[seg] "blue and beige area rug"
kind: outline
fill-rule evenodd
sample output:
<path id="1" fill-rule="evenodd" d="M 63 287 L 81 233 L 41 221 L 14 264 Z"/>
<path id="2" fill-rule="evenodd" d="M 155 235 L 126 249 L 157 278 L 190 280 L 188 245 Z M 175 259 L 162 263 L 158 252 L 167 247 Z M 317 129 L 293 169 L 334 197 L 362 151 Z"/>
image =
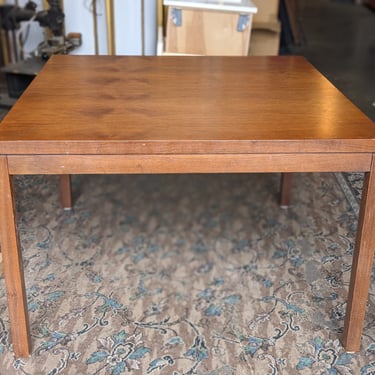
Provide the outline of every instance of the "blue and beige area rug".
<path id="1" fill-rule="evenodd" d="M 16 359 L 13 355 L 6 304 L 4 280 L 0 278 L 0 374 L 48 375 L 57 374 L 87 375 L 126 374 L 210 375 L 273 374 L 369 375 L 375 373 L 375 282 L 370 291 L 361 351 L 355 354 L 346 354 L 339 340 L 342 334 L 362 175 L 326 174 L 298 174 L 294 176 L 293 203 L 289 209 L 280 209 L 277 200 L 280 176 L 276 174 L 123 176 L 74 176 L 75 205 L 74 212 L 63 212 L 58 203 L 58 178 L 54 176 L 28 176 L 15 178 L 15 185 L 32 335 L 33 351 L 30 358 Z"/>

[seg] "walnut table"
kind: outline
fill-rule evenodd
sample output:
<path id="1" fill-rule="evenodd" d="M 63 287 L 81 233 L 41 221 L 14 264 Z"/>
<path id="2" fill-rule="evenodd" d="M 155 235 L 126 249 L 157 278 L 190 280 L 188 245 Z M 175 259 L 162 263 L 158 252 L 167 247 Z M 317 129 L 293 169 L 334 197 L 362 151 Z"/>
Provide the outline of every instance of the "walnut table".
<path id="1" fill-rule="evenodd" d="M 66 194 L 64 199 L 69 201 L 69 174 L 138 173 L 182 173 L 319 172 L 362 171 L 366 173 L 347 307 L 343 342 L 347 351 L 359 351 L 375 244 L 375 163 L 375 125 L 302 57 L 155 57 L 53 56 L 16 104 L 0 126 L 0 240 L 3 259 L 13 344 L 15 355 L 20 357 L 29 355 L 31 349 L 21 250 L 19 246 L 11 179 L 13 175 L 36 174 L 58 174 L 66 177 L 62 179 Z"/>

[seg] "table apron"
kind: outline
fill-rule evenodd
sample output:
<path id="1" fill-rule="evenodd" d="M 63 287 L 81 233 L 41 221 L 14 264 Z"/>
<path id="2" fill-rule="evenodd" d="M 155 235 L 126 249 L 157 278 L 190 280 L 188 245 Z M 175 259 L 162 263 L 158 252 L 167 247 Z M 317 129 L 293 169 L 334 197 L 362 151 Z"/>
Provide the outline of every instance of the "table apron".
<path id="1" fill-rule="evenodd" d="M 186 173 L 238 173 L 281 172 L 314 172 L 369 171 L 371 167 L 372 153 L 299 153 L 297 154 L 193 154 L 165 155 L 161 154 L 141 155 L 8 155 L 9 174 L 121 174 Z"/>

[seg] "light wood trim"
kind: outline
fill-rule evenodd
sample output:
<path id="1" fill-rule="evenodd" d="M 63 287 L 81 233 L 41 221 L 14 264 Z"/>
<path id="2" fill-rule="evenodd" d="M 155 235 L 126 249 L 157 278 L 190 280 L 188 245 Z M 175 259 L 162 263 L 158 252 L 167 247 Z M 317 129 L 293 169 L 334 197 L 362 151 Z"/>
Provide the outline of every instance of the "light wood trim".
<path id="1" fill-rule="evenodd" d="M 4 267 L 4 273 L 7 293 L 8 307 L 13 345 L 14 352 L 16 357 L 25 357 L 29 355 L 31 347 L 30 340 L 27 304 L 23 272 L 22 256 L 17 233 L 12 184 L 8 171 L 7 158 L 0 155 L 0 241 Z"/>
<path id="2" fill-rule="evenodd" d="M 207 155 L 121 155 L 117 156 L 109 155 L 42 155 L 8 156 L 10 174 L 99 174 L 134 173 L 138 174 L 147 173 L 241 173 L 260 172 L 319 172 L 342 171 L 369 171 L 371 163 L 371 154 L 254 154 L 246 155 L 236 154 L 232 155 L 226 154 L 211 154 Z"/>
<path id="3" fill-rule="evenodd" d="M 54 140 L 42 141 L 4 141 L 0 140 L 0 154 L 21 155 L 37 155 L 48 154 L 59 155 L 64 154 L 69 155 L 96 155 L 163 154 L 239 154 L 286 153 L 290 154 L 303 152 L 308 153 L 371 153 L 375 146 L 373 140 L 355 139 L 325 140 L 231 140 L 188 140 L 184 141 L 170 140 L 118 141 L 79 141 L 75 140 L 63 141 Z"/>
<path id="4" fill-rule="evenodd" d="M 353 260 L 345 321 L 344 334 L 344 343 L 345 349 L 349 352 L 355 352 L 360 350 L 361 337 L 367 302 L 369 285 L 370 285 L 375 245 L 375 182 L 375 163 L 373 160 L 371 171 L 366 173 L 362 196 L 361 207 L 357 232 L 356 242 Z"/>

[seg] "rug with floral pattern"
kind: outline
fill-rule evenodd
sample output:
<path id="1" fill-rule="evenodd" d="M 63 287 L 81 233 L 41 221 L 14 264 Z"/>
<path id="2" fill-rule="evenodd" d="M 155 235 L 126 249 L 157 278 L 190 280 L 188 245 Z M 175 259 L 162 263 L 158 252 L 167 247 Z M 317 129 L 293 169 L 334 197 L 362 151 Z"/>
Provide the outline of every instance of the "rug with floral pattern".
<path id="1" fill-rule="evenodd" d="M 85 375 L 128 374 L 214 375 L 269 374 L 354 374 L 375 374 L 375 284 L 371 287 L 360 353 L 348 354 L 340 344 L 357 219 L 359 195 L 346 186 L 348 178 L 341 174 L 294 174 L 293 203 L 288 209 L 278 208 L 277 197 L 280 176 L 276 174 L 193 175 L 73 176 L 75 204 L 72 212 L 62 211 L 58 199 L 58 178 L 54 176 L 25 176 L 15 178 L 18 218 L 25 271 L 33 350 L 29 358 L 16 359 L 13 354 L 6 303 L 4 279 L 0 278 L 0 374 L 54 375 L 59 374 Z"/>

